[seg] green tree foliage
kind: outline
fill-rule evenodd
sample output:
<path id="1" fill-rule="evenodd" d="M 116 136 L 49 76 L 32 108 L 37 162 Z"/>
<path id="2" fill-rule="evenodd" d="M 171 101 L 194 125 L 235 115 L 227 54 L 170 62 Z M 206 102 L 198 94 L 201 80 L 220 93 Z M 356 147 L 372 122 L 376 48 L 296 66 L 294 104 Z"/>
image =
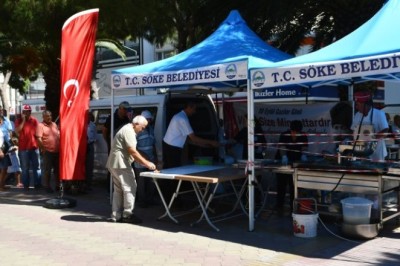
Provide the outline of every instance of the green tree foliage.
<path id="1" fill-rule="evenodd" d="M 99 24 L 97 38 L 102 39 L 135 39 L 141 36 L 156 44 L 162 44 L 168 39 L 173 39 L 178 51 L 183 51 L 200 42 L 210 35 L 227 16 L 232 9 L 237 9 L 250 27 L 262 38 L 283 51 L 294 54 L 298 48 L 304 36 L 313 33 L 315 37 L 314 49 L 317 49 L 343 37 L 355 29 L 371 17 L 381 7 L 385 0 L 332 0 L 328 1 L 314 0 L 232 0 L 228 1 L 212 0 L 123 0 L 115 1 L 93 0 L 1 0 L 0 5 L 0 53 L 8 57 L 13 56 L 25 61 L 26 70 L 22 70 L 21 65 L 3 64 L 25 78 L 32 78 L 38 70 L 43 74 L 46 84 L 45 98 L 47 106 L 54 114 L 58 114 L 60 91 L 60 70 L 61 28 L 67 18 L 82 10 L 99 7 L 100 11 Z M 28 57 L 22 56 L 24 51 L 34 51 L 34 59 L 35 64 L 29 63 Z M 1 46 L 1 38 L 9 40 L 12 45 L 12 49 L 8 46 Z"/>
<path id="2" fill-rule="evenodd" d="M 11 70 L 19 69 L 17 73 L 21 74 L 22 70 L 20 66 L 26 65 L 26 74 L 31 75 L 41 72 L 46 82 L 45 98 L 47 106 L 57 116 L 59 107 L 60 75 L 60 56 L 61 28 L 66 19 L 78 10 L 79 10 L 78 1 L 47 1 L 31 1 L 27 0 L 15 1 L 1 1 L 0 6 L 1 27 L 0 31 L 10 37 L 12 44 L 26 51 L 32 51 L 29 53 L 22 53 L 17 50 L 13 51 L 8 57 L 16 59 L 10 66 Z M 29 64 L 30 58 L 34 58 L 38 64 Z"/>

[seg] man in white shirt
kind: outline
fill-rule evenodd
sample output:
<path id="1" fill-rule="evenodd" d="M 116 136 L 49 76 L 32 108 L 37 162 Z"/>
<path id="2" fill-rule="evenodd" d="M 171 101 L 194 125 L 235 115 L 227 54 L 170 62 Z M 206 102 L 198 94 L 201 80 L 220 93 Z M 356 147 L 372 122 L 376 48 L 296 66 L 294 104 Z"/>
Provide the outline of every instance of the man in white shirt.
<path id="1" fill-rule="evenodd" d="M 356 130 L 357 126 L 366 125 L 372 125 L 374 132 L 374 136 L 377 140 L 376 150 L 368 157 L 374 161 L 380 161 L 384 160 L 387 155 L 387 151 L 384 139 L 389 128 L 385 114 L 383 111 L 373 108 L 372 96 L 369 91 L 359 91 L 354 94 L 355 102 L 355 108 L 357 112 L 354 117 L 353 122 L 351 128 L 353 131 Z M 359 132 L 355 132 L 356 135 Z M 362 134 L 362 132 L 359 133 Z"/>
<path id="2" fill-rule="evenodd" d="M 185 103 L 185 105 L 183 110 L 173 116 L 163 139 L 163 168 L 170 168 L 177 167 L 182 165 L 181 159 L 184 145 L 188 136 L 193 144 L 204 147 L 219 147 L 219 143 L 214 140 L 210 140 L 199 137 L 195 135 L 188 118 L 196 112 L 196 105 L 192 102 Z M 163 180 L 161 184 L 164 196 L 168 201 L 174 193 L 177 184 L 172 180 Z"/>
<path id="3" fill-rule="evenodd" d="M 196 112 L 196 105 L 192 102 L 188 102 L 182 111 L 174 115 L 170 122 L 169 126 L 163 139 L 163 168 L 169 168 L 174 167 L 181 166 L 181 157 L 184 145 L 188 136 L 193 144 L 204 147 L 219 147 L 219 143 L 214 140 L 210 140 L 206 139 L 196 136 L 189 122 L 189 117 Z"/>

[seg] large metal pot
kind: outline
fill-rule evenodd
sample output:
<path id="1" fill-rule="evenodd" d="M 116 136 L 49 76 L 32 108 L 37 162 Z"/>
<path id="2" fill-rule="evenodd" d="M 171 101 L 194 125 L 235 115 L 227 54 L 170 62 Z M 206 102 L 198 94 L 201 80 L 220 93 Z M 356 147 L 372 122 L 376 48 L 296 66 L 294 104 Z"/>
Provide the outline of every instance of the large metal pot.
<path id="1" fill-rule="evenodd" d="M 382 226 L 380 223 L 366 224 L 351 224 L 343 223 L 342 226 L 342 232 L 347 236 L 356 238 L 369 239 L 374 238 L 378 235 L 380 230 L 381 230 Z"/>

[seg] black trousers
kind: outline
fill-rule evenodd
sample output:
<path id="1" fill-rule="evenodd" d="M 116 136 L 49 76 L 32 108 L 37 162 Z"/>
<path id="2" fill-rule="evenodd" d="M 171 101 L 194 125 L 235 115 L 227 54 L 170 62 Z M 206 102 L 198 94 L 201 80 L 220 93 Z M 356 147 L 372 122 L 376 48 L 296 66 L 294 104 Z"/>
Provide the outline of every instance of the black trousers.
<path id="1" fill-rule="evenodd" d="M 284 205 L 287 188 L 289 188 L 290 200 L 290 206 L 291 210 L 293 208 L 294 192 L 293 176 L 289 174 L 276 174 L 277 182 L 277 201 L 276 206 L 278 209 L 282 209 Z"/>
<path id="2" fill-rule="evenodd" d="M 168 144 L 163 141 L 163 168 L 165 169 L 169 168 L 178 167 L 182 165 L 182 160 L 181 160 L 183 149 L 178 147 L 173 146 Z M 167 202 L 168 203 L 176 189 L 178 182 L 179 181 L 173 180 L 162 179 L 160 183 L 160 186 L 164 197 Z"/>

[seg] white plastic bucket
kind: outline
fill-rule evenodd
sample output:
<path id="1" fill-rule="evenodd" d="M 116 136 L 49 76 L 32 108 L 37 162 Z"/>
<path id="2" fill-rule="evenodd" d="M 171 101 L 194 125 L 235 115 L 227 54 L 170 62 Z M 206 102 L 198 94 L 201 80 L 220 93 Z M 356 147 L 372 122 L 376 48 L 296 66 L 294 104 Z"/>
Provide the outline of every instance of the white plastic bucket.
<path id="1" fill-rule="evenodd" d="M 293 229 L 294 235 L 298 237 L 309 238 L 314 237 L 317 235 L 318 213 L 314 214 L 300 214 L 292 213 L 293 221 Z"/>

